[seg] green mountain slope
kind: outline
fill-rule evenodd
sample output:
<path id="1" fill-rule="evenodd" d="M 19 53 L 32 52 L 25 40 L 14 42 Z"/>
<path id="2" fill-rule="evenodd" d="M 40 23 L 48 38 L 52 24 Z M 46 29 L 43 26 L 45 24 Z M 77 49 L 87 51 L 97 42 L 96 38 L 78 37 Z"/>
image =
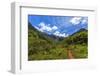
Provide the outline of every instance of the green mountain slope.
<path id="1" fill-rule="evenodd" d="M 29 23 L 28 28 L 28 47 L 29 53 L 28 54 L 30 55 L 36 53 L 40 51 L 49 50 L 51 47 L 52 42 L 53 43 L 52 39 L 48 38 L 50 37 L 44 36 L 44 34 L 38 31 Z"/>
<path id="2" fill-rule="evenodd" d="M 88 33 L 86 32 L 89 32 L 85 29 L 80 29 L 79 31 L 64 39 L 63 42 L 67 43 L 68 44 L 87 44 L 88 40 Z"/>
<path id="3" fill-rule="evenodd" d="M 74 55 L 74 58 L 87 58 L 87 53 L 88 55 L 87 49 L 87 45 L 88 37 L 87 30 L 83 29 L 81 29 L 77 32 L 70 36 L 65 38 L 61 38 L 61 39 L 58 37 L 51 35 L 49 35 L 45 33 L 43 33 L 37 30 L 29 23 L 28 24 L 28 60 L 44 60 L 59 59 L 66 59 L 70 58 L 68 56 L 68 49 L 70 49 Z"/>

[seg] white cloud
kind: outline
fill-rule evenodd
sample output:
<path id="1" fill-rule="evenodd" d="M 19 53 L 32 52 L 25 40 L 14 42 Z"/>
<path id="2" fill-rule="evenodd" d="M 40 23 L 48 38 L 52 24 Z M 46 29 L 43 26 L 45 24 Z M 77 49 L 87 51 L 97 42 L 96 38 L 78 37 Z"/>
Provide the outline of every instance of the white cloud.
<path id="1" fill-rule="evenodd" d="M 43 33 L 44 30 L 49 31 L 51 31 L 53 29 L 47 25 L 43 22 L 42 22 L 39 24 L 40 28 L 40 32 L 41 30 Z"/>
<path id="2" fill-rule="evenodd" d="M 59 33 L 61 32 L 57 31 L 58 27 L 54 25 L 54 26 L 51 27 L 50 24 L 46 24 L 43 22 L 42 22 L 37 26 L 39 27 L 35 26 L 36 29 L 42 32 L 48 31 L 49 32 L 56 31 L 52 34 L 60 37 L 68 37 L 70 35 L 65 33 Z"/>
<path id="3" fill-rule="evenodd" d="M 70 22 L 74 25 L 76 25 L 80 23 L 82 18 L 80 17 L 75 17 L 71 19 Z"/>
<path id="4" fill-rule="evenodd" d="M 83 18 L 82 23 L 82 24 L 86 24 L 88 22 L 88 18 Z"/>
<path id="5" fill-rule="evenodd" d="M 66 34 L 66 37 L 70 36 L 68 35 L 70 34 Z"/>
<path id="6" fill-rule="evenodd" d="M 70 35 L 63 33 L 59 33 L 61 32 L 57 31 L 53 33 L 55 34 L 54 35 L 61 37 L 68 37 Z"/>
<path id="7" fill-rule="evenodd" d="M 59 31 L 55 31 L 54 34 L 54 35 L 58 36 L 60 32 Z"/>
<path id="8" fill-rule="evenodd" d="M 64 33 L 60 34 L 59 35 L 59 36 L 64 37 L 66 37 L 66 34 Z"/>
<path id="9" fill-rule="evenodd" d="M 52 29 L 53 30 L 57 30 L 59 28 L 57 26 L 53 26 Z"/>
<path id="10" fill-rule="evenodd" d="M 43 22 L 42 21 L 39 25 L 40 28 L 37 30 L 40 30 L 42 32 L 46 31 L 50 32 L 54 30 L 57 30 L 58 29 L 57 26 L 50 27 L 50 24 L 46 24 Z"/>
<path id="11" fill-rule="evenodd" d="M 86 17 L 75 17 L 71 19 L 70 22 L 71 23 L 74 25 L 76 25 L 80 23 L 82 24 L 86 24 L 88 22 L 88 18 Z"/>

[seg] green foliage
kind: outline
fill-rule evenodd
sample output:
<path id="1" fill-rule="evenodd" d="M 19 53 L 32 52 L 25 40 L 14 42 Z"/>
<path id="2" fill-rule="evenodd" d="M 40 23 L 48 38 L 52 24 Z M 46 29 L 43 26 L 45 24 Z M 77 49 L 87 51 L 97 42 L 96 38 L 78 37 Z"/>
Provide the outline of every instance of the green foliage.
<path id="1" fill-rule="evenodd" d="M 83 31 L 78 32 L 71 36 L 64 39 L 63 41 L 64 45 L 65 43 L 70 44 L 87 44 L 88 40 L 87 30 Z"/>
<path id="2" fill-rule="evenodd" d="M 87 42 L 88 38 L 87 40 L 88 35 L 86 30 L 82 30 L 74 34 L 73 35 L 63 39 L 62 38 L 60 39 L 54 40 L 54 38 L 47 35 L 47 34 L 40 32 L 33 27 L 29 22 L 28 24 L 28 60 L 45 60 L 60 59 L 68 59 L 67 52 L 68 50 L 66 49 L 70 48 L 71 49 L 73 54 L 74 54 L 74 58 L 87 58 L 88 54 L 87 49 Z"/>
<path id="3" fill-rule="evenodd" d="M 60 59 L 66 59 L 67 57 L 67 53 L 64 48 L 62 49 L 61 47 L 60 49 L 56 48 L 57 49 L 52 49 L 49 51 L 41 51 L 36 54 L 36 53 L 32 55 L 29 55 L 29 60 L 47 60 Z"/>
<path id="4" fill-rule="evenodd" d="M 71 45 L 69 46 L 72 51 L 72 53 L 73 53 L 75 58 L 87 58 L 88 54 L 88 53 L 87 49 L 88 51 L 87 45 L 75 44 L 77 45 Z"/>

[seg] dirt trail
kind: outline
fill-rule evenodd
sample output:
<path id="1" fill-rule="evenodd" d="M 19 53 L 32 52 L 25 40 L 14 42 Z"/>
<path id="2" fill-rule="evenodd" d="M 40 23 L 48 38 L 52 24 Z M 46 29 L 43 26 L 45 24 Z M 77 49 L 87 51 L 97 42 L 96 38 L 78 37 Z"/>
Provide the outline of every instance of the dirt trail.
<path id="1" fill-rule="evenodd" d="M 72 50 L 68 50 L 68 58 L 70 59 L 74 59 L 74 57 L 71 51 Z"/>

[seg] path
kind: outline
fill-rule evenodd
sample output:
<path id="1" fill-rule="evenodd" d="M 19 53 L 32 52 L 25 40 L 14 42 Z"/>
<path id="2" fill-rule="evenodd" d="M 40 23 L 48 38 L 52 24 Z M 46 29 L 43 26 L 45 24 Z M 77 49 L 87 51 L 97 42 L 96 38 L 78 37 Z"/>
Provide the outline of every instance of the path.
<path id="1" fill-rule="evenodd" d="M 72 50 L 68 50 L 68 58 L 70 59 L 74 59 L 74 57 L 71 51 Z"/>

